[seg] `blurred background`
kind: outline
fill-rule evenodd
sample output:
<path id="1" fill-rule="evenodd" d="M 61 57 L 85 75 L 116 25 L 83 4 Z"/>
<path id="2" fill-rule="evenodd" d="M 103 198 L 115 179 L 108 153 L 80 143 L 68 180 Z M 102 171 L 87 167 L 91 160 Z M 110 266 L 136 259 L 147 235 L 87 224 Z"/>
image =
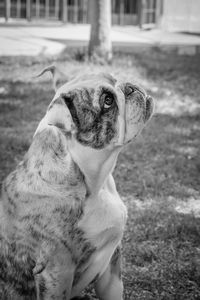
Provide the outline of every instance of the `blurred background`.
<path id="1" fill-rule="evenodd" d="M 92 72 L 108 72 L 120 80 L 128 81 L 142 85 L 155 100 L 156 105 L 154 116 L 140 136 L 121 153 L 114 174 L 118 190 L 128 208 L 129 217 L 123 241 L 123 278 L 125 287 L 124 300 L 200 300 L 200 294 L 200 16 L 200 0 L 0 0 L 0 185 L 8 173 L 18 164 L 29 147 L 35 130 L 54 94 L 49 73 L 38 79 L 34 78 L 43 68 L 53 64 L 61 71 L 59 79 L 63 83 L 62 73 L 67 81 L 80 74 Z M 92 287 L 85 292 L 95 299 Z"/>
<path id="2" fill-rule="evenodd" d="M 112 25 L 139 25 L 142 27 L 146 25 L 157 26 L 164 29 L 169 29 L 192 32 L 199 32 L 200 25 L 199 14 L 200 4 L 198 0 L 148 0 L 111 0 Z M 19 19 L 25 19 L 29 21 L 34 20 L 59 20 L 64 22 L 68 22 L 76 24 L 79 23 L 81 24 L 90 23 L 89 17 L 89 13 L 90 0 L 0 0 L 0 17 L 9 20 L 10 18 Z"/>

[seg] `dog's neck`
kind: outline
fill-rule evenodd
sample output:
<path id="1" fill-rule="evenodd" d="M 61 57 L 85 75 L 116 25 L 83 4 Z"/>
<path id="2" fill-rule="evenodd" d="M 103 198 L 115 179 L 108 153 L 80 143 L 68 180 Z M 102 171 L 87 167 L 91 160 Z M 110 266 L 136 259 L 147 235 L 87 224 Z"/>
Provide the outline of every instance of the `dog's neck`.
<path id="1" fill-rule="evenodd" d="M 105 149 L 99 150 L 92 149 L 92 148 L 83 146 L 74 139 L 68 139 L 54 126 L 50 126 L 35 136 L 33 142 L 28 152 L 29 171 L 39 174 L 45 185 L 45 182 L 52 187 L 61 188 L 68 188 L 72 185 L 74 187 L 80 185 L 81 181 L 86 187 L 87 195 L 96 196 L 103 186 L 107 179 L 114 169 L 118 155 L 120 151 L 120 147 L 114 147 L 110 146 Z"/>
<path id="2" fill-rule="evenodd" d="M 106 148 L 101 150 L 97 150 L 92 148 L 83 146 L 75 140 L 73 140 L 68 143 L 70 153 L 73 160 L 79 167 L 85 178 L 88 194 L 93 196 L 97 195 L 103 186 L 106 181 L 108 177 L 112 172 L 116 164 L 117 158 L 119 153 L 121 149 L 120 147 L 116 147 L 110 146 Z"/>

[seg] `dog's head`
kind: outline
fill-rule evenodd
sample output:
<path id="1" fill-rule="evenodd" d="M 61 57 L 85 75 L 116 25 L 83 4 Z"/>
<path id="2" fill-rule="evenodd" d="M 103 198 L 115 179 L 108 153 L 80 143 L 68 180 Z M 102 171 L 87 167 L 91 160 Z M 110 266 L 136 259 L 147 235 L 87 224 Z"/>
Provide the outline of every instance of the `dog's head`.
<path id="1" fill-rule="evenodd" d="M 83 146 L 98 150 L 106 148 L 112 148 L 124 145 L 138 135 L 152 115 L 153 109 L 153 101 L 151 97 L 146 95 L 145 91 L 141 88 L 129 82 L 120 83 L 108 74 L 101 73 L 99 74 L 89 74 L 81 76 L 65 84 L 58 89 L 52 101 L 49 106 L 45 116 L 37 130 L 40 131 L 46 125 L 54 125 L 64 132 L 67 137 L 75 140 Z"/>

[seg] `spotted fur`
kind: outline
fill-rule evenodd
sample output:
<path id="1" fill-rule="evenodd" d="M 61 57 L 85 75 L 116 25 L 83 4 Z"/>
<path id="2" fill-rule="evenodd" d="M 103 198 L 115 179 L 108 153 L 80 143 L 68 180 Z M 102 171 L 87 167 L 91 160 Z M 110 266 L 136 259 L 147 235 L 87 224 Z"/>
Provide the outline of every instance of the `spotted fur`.
<path id="1" fill-rule="evenodd" d="M 152 114 L 152 100 L 139 88 L 126 83 L 117 85 L 117 81 L 108 74 L 101 73 L 82 76 L 61 87 L 57 92 L 49 107 L 45 116 L 38 126 L 31 145 L 20 164 L 5 180 L 2 186 L 2 194 L 0 202 L 0 300 L 62 300 L 68 300 L 78 296 L 87 285 L 93 282 L 98 297 L 103 300 L 123 300 L 123 286 L 121 278 L 120 244 L 126 221 L 126 209 L 117 192 L 112 174 L 119 153 L 124 144 L 137 135 Z M 110 104 L 105 105 L 106 96 L 112 100 Z"/>
<path id="2" fill-rule="evenodd" d="M 111 108 L 107 110 L 103 109 L 103 103 L 99 103 L 94 106 L 93 102 L 94 96 L 94 89 L 88 90 L 82 89 L 80 90 L 74 90 L 73 94 L 67 95 L 62 95 L 63 98 L 71 114 L 77 129 L 77 133 L 76 137 L 79 142 L 84 145 L 92 147 L 96 149 L 101 149 L 107 146 L 111 141 L 114 137 L 116 133 L 116 122 L 118 114 L 118 109 L 116 99 Z M 100 95 L 100 101 L 102 94 L 108 92 L 102 88 L 103 89 L 99 91 Z M 112 96 L 115 98 L 115 94 Z M 82 104 L 84 100 L 84 105 Z"/>

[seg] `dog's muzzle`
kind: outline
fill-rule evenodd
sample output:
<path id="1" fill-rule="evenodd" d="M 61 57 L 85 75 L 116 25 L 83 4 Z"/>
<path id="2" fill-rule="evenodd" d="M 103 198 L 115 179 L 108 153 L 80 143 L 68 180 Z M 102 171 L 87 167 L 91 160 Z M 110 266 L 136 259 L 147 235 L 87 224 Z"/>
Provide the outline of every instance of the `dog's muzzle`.
<path id="1" fill-rule="evenodd" d="M 127 97 L 125 104 L 125 137 L 124 142 L 126 143 L 130 141 L 135 137 L 138 135 L 152 115 L 153 111 L 154 103 L 152 98 L 151 97 L 146 95 L 145 92 L 142 91 L 138 89 L 134 91 L 131 96 Z"/>

